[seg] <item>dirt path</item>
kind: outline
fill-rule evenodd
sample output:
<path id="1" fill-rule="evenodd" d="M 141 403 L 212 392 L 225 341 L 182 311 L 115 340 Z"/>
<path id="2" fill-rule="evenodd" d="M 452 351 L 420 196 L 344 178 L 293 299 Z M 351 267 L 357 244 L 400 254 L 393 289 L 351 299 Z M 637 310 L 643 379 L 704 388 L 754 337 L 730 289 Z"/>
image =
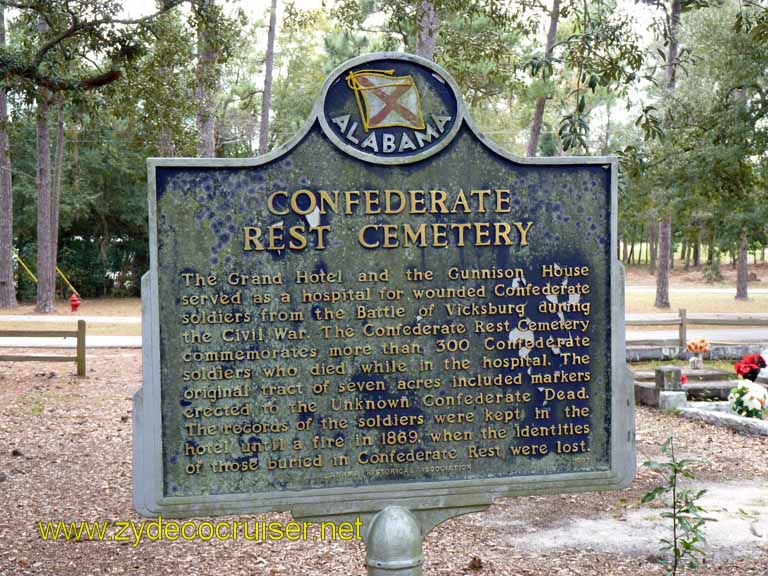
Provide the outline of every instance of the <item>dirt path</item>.
<path id="1" fill-rule="evenodd" d="M 78 381 L 69 366 L 0 363 L 0 505 L 5 512 L 0 520 L 0 575 L 30 574 L 59 575 L 102 574 L 352 575 L 364 574 L 362 547 L 354 542 L 145 542 L 134 548 L 128 543 L 74 543 L 41 541 L 35 523 L 39 520 L 139 520 L 131 507 L 131 396 L 140 385 L 140 354 L 133 350 L 101 350 L 91 353 L 89 378 Z M 653 519 L 660 511 L 639 508 L 639 499 L 656 481 L 649 471 L 641 468 L 635 483 L 626 491 L 504 499 L 484 513 L 457 518 L 438 527 L 427 538 L 425 575 L 615 575 L 662 574 L 654 556 L 656 534 Z M 639 460 L 659 457 L 659 444 L 674 432 L 679 453 L 707 459 L 698 472 L 699 481 L 710 487 L 714 499 L 710 504 L 731 521 L 720 533 L 733 535 L 728 541 L 712 536 L 710 562 L 696 574 L 721 576 L 768 575 L 768 531 L 766 527 L 767 441 L 641 408 L 638 412 Z M 287 521 L 287 515 L 270 514 L 266 518 Z"/>

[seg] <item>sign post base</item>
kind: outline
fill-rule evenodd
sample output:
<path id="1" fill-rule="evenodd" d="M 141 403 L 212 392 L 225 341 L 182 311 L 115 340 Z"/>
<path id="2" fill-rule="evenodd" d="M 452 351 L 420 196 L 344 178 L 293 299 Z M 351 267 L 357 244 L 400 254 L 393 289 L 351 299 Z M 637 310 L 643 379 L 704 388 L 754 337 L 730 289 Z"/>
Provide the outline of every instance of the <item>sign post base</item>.
<path id="1" fill-rule="evenodd" d="M 419 524 L 416 518 L 408 509 L 397 506 L 389 506 L 377 514 L 372 520 L 367 538 L 366 563 L 369 576 L 422 576 L 423 552 L 422 548 L 423 538 Z"/>

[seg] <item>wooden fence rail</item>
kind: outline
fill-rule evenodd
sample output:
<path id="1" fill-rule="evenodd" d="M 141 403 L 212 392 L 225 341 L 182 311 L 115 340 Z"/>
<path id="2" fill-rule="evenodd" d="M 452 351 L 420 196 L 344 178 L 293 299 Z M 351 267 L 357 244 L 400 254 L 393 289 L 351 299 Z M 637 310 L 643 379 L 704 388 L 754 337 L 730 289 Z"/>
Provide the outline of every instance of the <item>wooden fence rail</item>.
<path id="1" fill-rule="evenodd" d="M 689 316 L 686 309 L 679 309 L 677 318 L 662 318 L 656 319 L 650 318 L 626 319 L 625 326 L 678 326 L 678 337 L 677 344 L 684 350 L 687 346 L 688 340 L 687 335 L 688 327 L 693 325 L 722 326 L 736 327 L 741 326 L 768 326 L 768 314 L 759 315 L 761 316 L 717 313 L 703 313 Z M 656 345 L 666 342 L 661 340 L 632 340 L 633 345 Z"/>
<path id="2" fill-rule="evenodd" d="M 85 348 L 86 326 L 85 320 L 78 320 L 77 325 L 77 330 L 0 330 L 0 338 L 7 337 L 77 337 L 76 356 L 50 355 L 0 355 L 0 361 L 37 361 L 60 362 L 75 362 L 77 365 L 77 375 L 83 378 L 86 374 L 86 361 Z"/>

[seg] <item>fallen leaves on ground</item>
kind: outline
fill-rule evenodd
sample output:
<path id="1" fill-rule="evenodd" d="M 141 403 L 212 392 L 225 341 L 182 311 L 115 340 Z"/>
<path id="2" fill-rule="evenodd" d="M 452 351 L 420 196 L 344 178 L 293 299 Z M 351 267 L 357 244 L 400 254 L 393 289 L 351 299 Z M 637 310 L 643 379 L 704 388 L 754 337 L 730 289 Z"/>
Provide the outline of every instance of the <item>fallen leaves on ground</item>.
<path id="1" fill-rule="evenodd" d="M 364 548 L 359 542 L 146 541 L 134 548 L 130 543 L 45 542 L 39 536 L 35 522 L 54 520 L 141 520 L 132 509 L 131 452 L 131 399 L 141 382 L 141 356 L 139 350 L 101 350 L 89 352 L 89 378 L 79 380 L 72 369 L 28 363 L 0 363 L 0 549 L 0 575 L 164 574 L 248 576 L 365 575 Z M 425 540 L 425 576 L 477 574 L 485 576 L 654 576 L 664 573 L 654 557 L 610 554 L 596 550 L 575 548 L 541 553 L 516 548 L 508 543 L 511 534 L 535 539 L 539 530 L 576 518 L 611 516 L 620 518 L 638 505 L 641 497 L 657 480 L 651 472 L 640 467 L 634 485 L 623 491 L 499 499 L 489 510 L 448 520 L 432 531 Z M 766 478 L 768 444 L 765 439 L 740 435 L 729 430 L 639 407 L 637 415 L 638 460 L 659 459 L 661 442 L 674 433 L 678 455 L 705 458 L 697 473 L 702 482 Z M 756 549 L 753 556 L 706 564 L 695 573 L 702 576 L 765 576 L 768 572 L 768 550 Z M 271 513 L 266 519 L 287 522 L 290 515 Z"/>

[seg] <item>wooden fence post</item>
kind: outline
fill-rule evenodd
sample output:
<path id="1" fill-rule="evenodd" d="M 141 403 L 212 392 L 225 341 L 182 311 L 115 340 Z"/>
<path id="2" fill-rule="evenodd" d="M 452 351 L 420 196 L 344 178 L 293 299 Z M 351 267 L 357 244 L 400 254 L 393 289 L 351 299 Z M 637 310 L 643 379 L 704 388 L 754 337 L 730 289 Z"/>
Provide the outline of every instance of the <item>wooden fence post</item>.
<path id="1" fill-rule="evenodd" d="M 85 348 L 86 326 L 85 320 L 78 320 L 77 329 L 77 373 L 79 377 L 86 377 L 86 353 Z"/>
<path id="2" fill-rule="evenodd" d="M 687 309 L 679 309 L 680 322 L 679 331 L 679 337 L 681 352 L 685 352 L 687 348 L 687 328 L 688 324 L 687 315 Z"/>

